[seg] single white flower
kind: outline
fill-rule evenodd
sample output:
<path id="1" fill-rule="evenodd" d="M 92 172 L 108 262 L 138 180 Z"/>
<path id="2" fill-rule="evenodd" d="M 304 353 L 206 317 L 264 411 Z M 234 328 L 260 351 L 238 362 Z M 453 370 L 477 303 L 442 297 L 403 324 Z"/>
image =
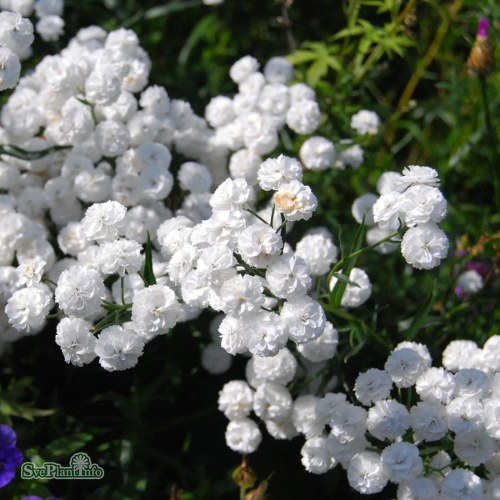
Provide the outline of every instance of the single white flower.
<path id="1" fill-rule="evenodd" d="M 99 363 L 106 371 L 120 371 L 134 367 L 137 363 L 139 358 L 143 352 L 144 343 L 134 330 L 117 325 L 103 329 L 98 337 L 95 346 L 95 352 L 99 358 Z"/>

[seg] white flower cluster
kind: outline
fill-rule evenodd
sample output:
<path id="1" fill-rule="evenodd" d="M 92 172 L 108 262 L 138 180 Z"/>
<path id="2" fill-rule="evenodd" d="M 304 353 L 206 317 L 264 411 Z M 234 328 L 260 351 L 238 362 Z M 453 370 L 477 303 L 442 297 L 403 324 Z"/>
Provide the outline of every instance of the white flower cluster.
<path id="1" fill-rule="evenodd" d="M 305 167 L 310 170 L 343 169 L 347 166 L 354 168 L 358 168 L 364 161 L 364 151 L 362 147 L 351 139 L 341 139 L 336 148 L 334 143 L 330 139 L 320 136 L 312 136 L 305 140 L 300 149 L 300 158 Z M 374 111 L 362 110 L 351 117 L 351 127 L 360 135 L 373 135 L 377 134 L 380 123 L 380 119 Z"/>
<path id="2" fill-rule="evenodd" d="M 0 90 L 11 89 L 15 87 L 19 80 L 21 67 L 20 60 L 24 59 L 29 54 L 31 46 L 34 40 L 33 30 L 33 26 L 30 20 L 21 16 L 21 14 L 8 11 L 0 11 Z"/>
<path id="3" fill-rule="evenodd" d="M 401 242 L 401 252 L 406 261 L 417 269 L 431 269 L 439 265 L 448 252 L 449 243 L 446 234 L 437 226 L 447 214 L 447 202 L 439 188 L 439 179 L 436 170 L 430 167 L 413 165 L 404 169 L 402 174 L 387 172 L 380 177 L 377 183 L 377 189 L 380 195 L 366 194 L 356 199 L 352 207 L 352 213 L 358 224 L 364 219 L 367 225 L 376 225 L 367 231 L 367 242 L 371 245 L 400 230 L 407 228 Z M 375 248 L 382 253 L 387 253 L 397 250 L 398 244 L 388 240 Z"/>
<path id="4" fill-rule="evenodd" d="M 373 494 L 381 491 L 389 481 L 398 485 L 398 499 L 421 498 L 460 498 L 459 493 L 473 499 L 482 498 L 483 490 L 489 498 L 496 498 L 499 493 L 500 422 L 498 416 L 500 409 L 500 337 L 494 336 L 489 339 L 481 350 L 471 341 L 452 341 L 443 354 L 443 367 L 431 367 L 432 361 L 426 346 L 412 342 L 402 342 L 388 357 L 384 369 L 370 369 L 357 377 L 354 388 L 355 397 L 364 407 L 351 403 L 343 393 L 326 393 L 322 398 L 307 394 L 294 398 L 286 386 L 293 380 L 297 367 L 297 361 L 288 349 L 284 348 L 274 357 L 266 358 L 252 357 L 247 366 L 247 381 L 237 380 L 227 383 L 219 393 L 219 408 L 230 421 L 226 433 L 227 445 L 239 453 L 250 453 L 256 450 L 262 438 L 259 426 L 249 417 L 252 412 L 265 423 L 268 433 L 277 439 L 290 439 L 302 433 L 306 441 L 302 448 L 302 463 L 307 471 L 321 475 L 339 464 L 346 469 L 349 483 L 355 490 L 363 494 Z M 418 401 L 408 407 L 391 397 L 391 393 L 402 389 L 416 392 Z"/>
<path id="5" fill-rule="evenodd" d="M 279 132 L 285 125 L 296 134 L 312 134 L 320 124 L 321 113 L 313 89 L 302 83 L 287 85 L 293 77 L 293 68 L 287 60 L 281 57 L 271 58 L 264 67 L 263 72 L 259 71 L 259 62 L 251 56 L 245 56 L 234 63 L 230 70 L 230 77 L 238 86 L 238 92 L 234 97 L 216 96 L 209 103 L 205 111 L 205 118 L 215 130 L 214 144 L 230 151 L 229 168 L 232 178 L 244 178 L 251 185 L 257 185 L 257 172 L 263 156 L 274 151 L 279 141 Z"/>
<path id="6" fill-rule="evenodd" d="M 0 8 L 7 11 L 11 11 L 26 17 L 30 17 L 34 11 L 38 20 L 35 26 L 36 31 L 44 41 L 57 41 L 63 33 L 65 23 L 62 18 L 64 7 L 64 0 L 0 0 Z"/>
<path id="7" fill-rule="evenodd" d="M 203 307 L 226 313 L 224 328 L 233 323 L 240 334 L 248 323 L 263 325 L 249 336 L 226 335 L 218 352 L 249 352 L 272 356 L 291 339 L 300 345 L 315 340 L 324 331 L 325 315 L 320 305 L 307 295 L 313 276 L 325 275 L 337 258 L 337 250 L 329 234 L 307 235 L 297 246 L 297 254 L 285 250 L 280 228 L 284 223 L 310 219 L 318 203 L 310 188 L 302 183 L 302 165 L 296 160 L 283 155 L 260 162 L 254 176 L 261 189 L 274 192 L 271 206 L 256 214 L 254 187 L 243 178 L 226 179 L 211 193 L 213 178 L 222 176 L 228 147 L 216 144 L 229 133 L 223 107 L 210 102 L 205 115 L 215 130 L 193 112 L 187 102 L 171 100 L 163 87 L 147 86 L 150 62 L 133 31 L 122 29 L 109 33 L 95 26 L 81 30 L 59 55 L 44 57 L 33 73 L 22 79 L 2 110 L 2 140 L 33 153 L 56 145 L 68 148 L 38 159 L 22 160 L 4 155 L 0 164 L 0 187 L 10 193 L 3 196 L 0 215 L 7 229 L 0 234 L 4 272 L 0 277 L 6 314 L 1 320 L 21 332 L 36 333 L 42 329 L 47 315 L 56 303 L 60 320 L 56 337 L 67 362 L 81 366 L 97 357 L 106 370 L 121 370 L 135 365 L 145 343 L 181 321 L 195 318 Z M 256 60 L 246 57 L 231 68 L 231 76 L 240 86 L 240 95 L 255 98 L 255 116 L 272 124 L 273 138 L 286 121 L 306 123 L 300 130 L 308 132 L 318 125 L 319 109 L 308 91 L 305 108 L 290 96 L 295 92 L 284 84 L 291 79 L 291 67 L 282 57 L 269 61 L 263 74 L 256 71 Z M 141 249 L 150 232 L 155 248 L 153 263 L 157 284 L 145 287 L 139 272 L 145 263 Z M 184 196 L 173 214 L 164 204 L 176 182 Z M 176 180 L 170 171 L 173 149 L 190 159 L 179 166 Z M 273 102 L 284 91 L 287 104 L 279 114 L 271 101 L 263 107 L 265 94 Z M 106 324 L 106 313 L 115 310 L 121 320 Z M 256 96 L 251 81 L 266 80 Z M 235 124 L 251 113 L 230 114 Z M 44 259 L 42 281 L 40 264 L 29 259 Z M 16 258 L 23 272 L 11 267 Z M 4 341 L 20 337 L 4 334 Z M 248 143 L 247 151 L 256 152 Z"/>

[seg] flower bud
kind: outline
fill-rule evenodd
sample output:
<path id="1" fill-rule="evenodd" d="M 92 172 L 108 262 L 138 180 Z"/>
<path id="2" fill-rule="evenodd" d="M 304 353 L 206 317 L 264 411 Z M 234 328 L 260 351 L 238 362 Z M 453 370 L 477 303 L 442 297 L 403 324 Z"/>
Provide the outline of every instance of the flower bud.
<path id="1" fill-rule="evenodd" d="M 495 61 L 493 49 L 490 41 L 488 37 L 488 19 L 482 18 L 479 22 L 477 34 L 472 48 L 467 61 L 467 67 L 470 74 L 475 75 L 485 75 L 493 70 L 495 66 Z"/>

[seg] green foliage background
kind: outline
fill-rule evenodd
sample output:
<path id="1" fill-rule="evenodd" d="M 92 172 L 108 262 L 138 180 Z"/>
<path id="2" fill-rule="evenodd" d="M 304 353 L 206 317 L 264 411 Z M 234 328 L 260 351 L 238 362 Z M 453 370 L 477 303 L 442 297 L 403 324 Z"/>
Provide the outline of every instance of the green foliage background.
<path id="1" fill-rule="evenodd" d="M 465 66 L 480 16 L 492 20 L 490 35 L 494 46 L 499 47 L 500 6 L 494 0 L 414 1 L 389 0 L 227 1 L 211 8 L 196 0 L 148 1 L 122 0 L 65 1 L 66 34 L 58 46 L 36 42 L 33 65 L 48 52 L 55 53 L 82 27 L 95 23 L 109 30 L 125 27 L 135 30 L 153 62 L 151 82 L 165 86 L 171 98 L 186 99 L 200 115 L 211 97 L 219 94 L 232 95 L 237 91 L 228 77 L 229 66 L 240 57 L 250 53 L 264 64 L 271 56 L 284 55 L 295 65 L 297 81 L 304 81 L 315 89 L 324 117 L 319 133 L 335 141 L 352 136 L 349 125 L 350 116 L 361 108 L 376 110 L 384 124 L 379 136 L 365 143 L 365 163 L 357 170 L 308 172 L 305 179 L 319 199 L 319 209 L 312 222 L 297 224 L 294 239 L 313 225 L 325 225 L 346 250 L 353 244 L 357 228 L 350 213 L 351 202 L 362 193 L 375 192 L 375 181 L 384 170 L 400 171 L 408 164 L 431 165 L 439 171 L 450 214 L 442 225 L 452 242 L 448 259 L 438 268 L 429 272 L 410 271 L 399 254 L 384 256 L 371 251 L 360 256 L 356 264 L 368 271 L 373 283 L 373 299 L 350 316 L 332 309 L 332 318 L 341 335 L 340 355 L 329 369 L 351 387 L 357 373 L 371 367 L 381 367 L 391 348 L 403 339 L 427 343 L 437 363 L 444 346 L 454 338 L 470 338 L 481 344 L 498 331 L 498 208 L 494 202 L 493 173 L 499 169 L 498 156 L 488 139 L 498 142 L 498 132 L 489 138 L 478 78 L 469 75 Z M 207 312 L 197 322 L 178 326 L 171 336 L 158 338 L 145 352 L 136 368 L 122 373 L 106 373 L 95 363 L 82 369 L 66 365 L 53 339 L 56 324 L 50 324 L 42 334 L 17 341 L 1 361 L 0 418 L 15 427 L 26 460 L 67 462 L 74 451 L 85 451 L 106 470 L 101 482 L 15 481 L 2 492 L 2 498 L 19 498 L 21 494 L 55 495 L 67 499 L 168 499 L 173 485 L 183 491 L 183 499 L 238 498 L 238 489 L 229 475 L 240 459 L 224 443 L 225 418 L 217 409 L 217 393 L 227 380 L 244 378 L 244 359 L 236 359 L 228 373 L 211 377 L 199 367 L 200 352 L 209 341 L 207 326 L 211 318 Z M 321 477 L 306 473 L 300 464 L 300 439 L 284 443 L 267 438 L 249 461 L 261 481 L 269 476 L 269 498 L 355 498 L 340 467 Z M 491 275 L 483 291 L 469 300 L 460 301 L 454 293 L 455 279 L 471 260 L 491 265 Z M 498 131 L 499 74 L 495 70 L 485 80 L 494 130 Z M 296 154 L 301 143 L 284 144 L 282 152 Z M 457 247 L 470 249 L 467 256 L 456 255 Z M 389 488 L 378 498 L 390 498 L 395 492 Z"/>

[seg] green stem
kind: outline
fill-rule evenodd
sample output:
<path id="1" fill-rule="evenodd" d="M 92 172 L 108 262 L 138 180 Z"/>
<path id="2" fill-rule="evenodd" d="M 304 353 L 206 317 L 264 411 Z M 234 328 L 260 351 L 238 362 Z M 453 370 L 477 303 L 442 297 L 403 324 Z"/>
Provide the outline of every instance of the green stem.
<path id="1" fill-rule="evenodd" d="M 350 254 L 346 257 L 341 258 L 336 264 L 330 272 L 327 279 L 328 284 L 330 280 L 334 273 L 341 269 L 344 264 L 346 260 L 348 260 L 353 257 L 356 257 L 380 245 L 385 242 L 389 241 L 400 234 L 400 230 L 398 230 L 371 245 L 362 248 Z"/>
<path id="2" fill-rule="evenodd" d="M 498 212 L 500 212 L 500 170 L 498 166 L 499 161 L 499 157 L 496 140 L 496 135 L 493 127 L 489 107 L 489 102 L 485 75 L 479 75 L 479 80 L 486 125 L 487 134 L 490 144 L 491 152 L 493 156 L 491 163 L 491 166 L 496 206 Z"/>
<path id="3" fill-rule="evenodd" d="M 271 215 L 269 225 L 272 227 L 274 227 L 274 219 L 276 208 L 275 204 L 273 203 Z"/>
<path id="4" fill-rule="evenodd" d="M 120 277 L 121 295 L 122 305 L 125 305 L 125 301 L 124 290 L 125 286 L 124 281 L 124 276 L 122 276 Z"/>
<path id="5" fill-rule="evenodd" d="M 267 225 L 271 225 L 264 219 L 254 211 L 250 209 L 246 208 L 244 210 L 248 212 L 254 216 L 262 222 Z"/>
<path id="6" fill-rule="evenodd" d="M 43 275 L 41 280 L 42 282 L 50 284 L 56 287 L 58 286 L 57 283 L 56 283 L 47 276 L 45 275 Z"/>
<path id="7" fill-rule="evenodd" d="M 4 145 L 0 145 L 0 155 L 10 156 L 24 160 L 30 161 L 39 159 L 58 151 L 71 148 L 73 146 L 53 146 L 42 150 L 34 151 L 29 151 L 20 147 L 13 145 L 6 144 Z"/>

